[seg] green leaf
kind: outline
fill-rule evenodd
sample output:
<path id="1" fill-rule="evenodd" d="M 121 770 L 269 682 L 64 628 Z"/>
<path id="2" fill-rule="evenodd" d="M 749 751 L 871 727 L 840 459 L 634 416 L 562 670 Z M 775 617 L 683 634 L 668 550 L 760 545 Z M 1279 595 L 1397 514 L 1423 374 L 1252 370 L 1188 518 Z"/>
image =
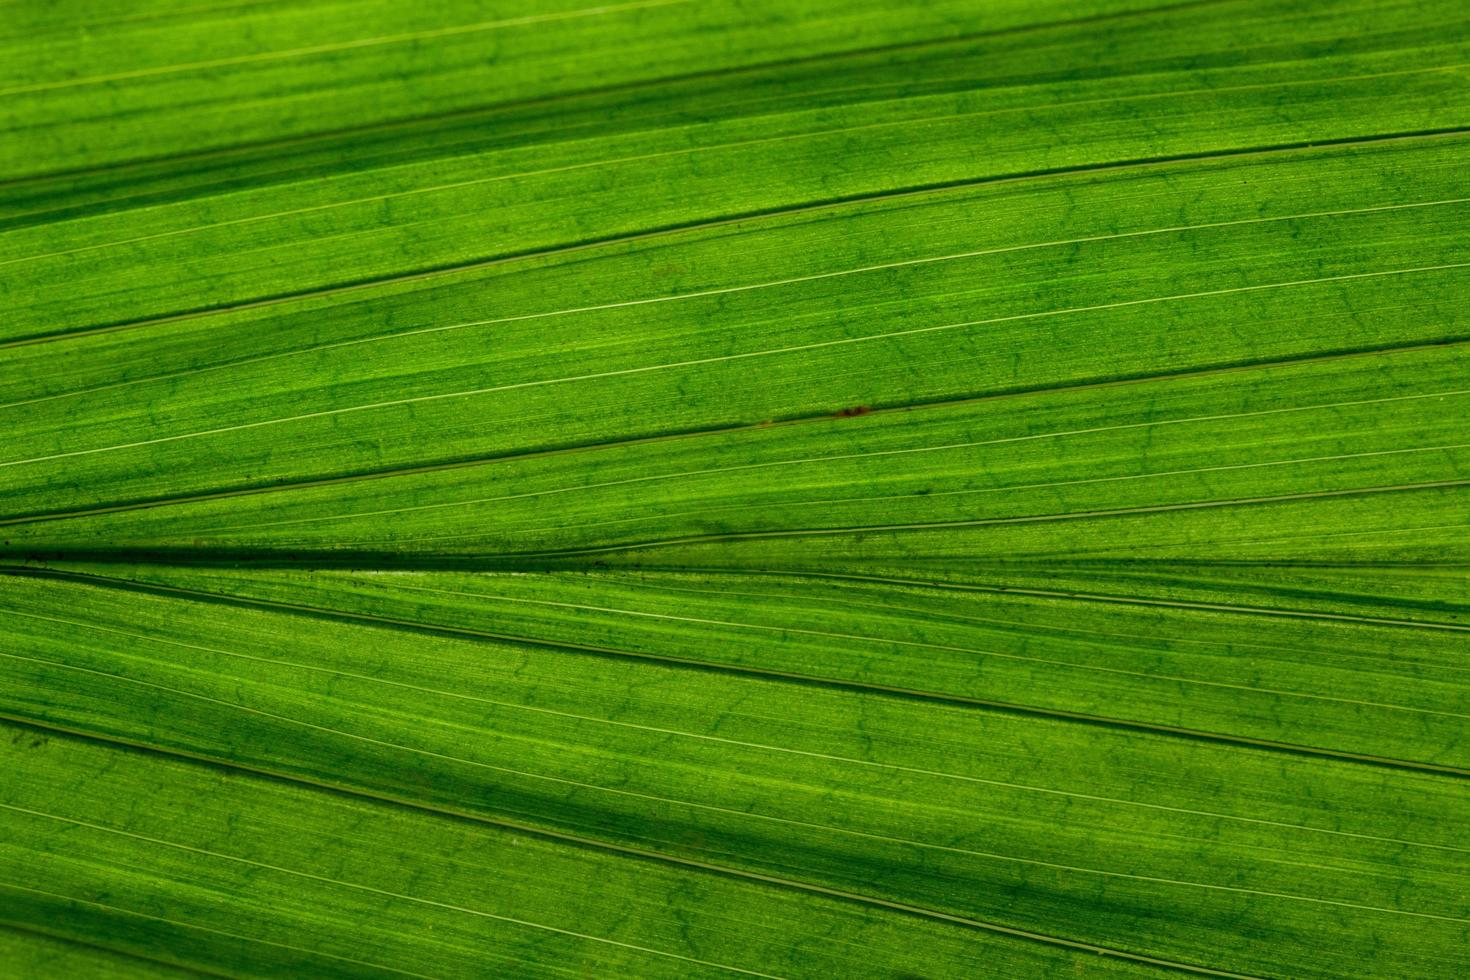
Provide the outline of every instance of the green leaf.
<path id="1" fill-rule="evenodd" d="M 1470 185 L 1470 23 L 1461 3 L 1303 0 L 701 3 L 191 4 L 90 2 L 0 7 L 0 729 L 0 974 L 24 977 L 1006 976 L 1458 977 L 1470 969 Z"/>

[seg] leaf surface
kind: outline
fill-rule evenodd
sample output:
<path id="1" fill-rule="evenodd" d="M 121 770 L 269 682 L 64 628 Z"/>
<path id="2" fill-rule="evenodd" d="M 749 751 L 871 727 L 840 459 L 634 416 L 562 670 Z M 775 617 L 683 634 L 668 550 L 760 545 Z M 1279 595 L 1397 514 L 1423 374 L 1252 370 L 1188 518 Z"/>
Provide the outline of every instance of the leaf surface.
<path id="1" fill-rule="evenodd" d="M 1060 0 L 1037 3 L 560 3 L 88 3 L 0 11 L 0 610 L 0 974 L 19 976 L 1030 976 L 1456 977 L 1470 969 L 1470 429 L 1469 22 L 1460 3 Z"/>

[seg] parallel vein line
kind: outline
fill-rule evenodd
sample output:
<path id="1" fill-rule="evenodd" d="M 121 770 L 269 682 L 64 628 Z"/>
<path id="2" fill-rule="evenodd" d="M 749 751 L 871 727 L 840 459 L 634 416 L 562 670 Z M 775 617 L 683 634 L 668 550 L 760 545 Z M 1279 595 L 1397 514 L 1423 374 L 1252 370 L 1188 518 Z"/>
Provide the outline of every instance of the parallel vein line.
<path id="1" fill-rule="evenodd" d="M 920 495 L 912 493 L 881 495 L 867 495 L 786 501 L 770 500 L 742 504 L 730 503 L 689 510 L 663 512 L 658 514 L 589 522 L 506 528 L 505 534 L 539 534 L 551 531 L 583 530 L 753 510 L 760 510 L 769 515 L 772 511 L 816 507 L 829 507 L 855 503 L 946 498 L 1106 484 L 1211 473 L 1217 473 L 1435 452 L 1448 452 L 1470 448 L 1467 443 L 1274 460 L 1256 463 L 1230 464 L 1027 484 L 1008 484 L 990 487 L 949 490 L 936 490 Z M 408 537 L 397 536 L 361 540 L 360 544 L 395 542 L 416 544 L 439 540 L 462 539 L 467 536 L 463 530 L 454 534 Z"/>
<path id="2" fill-rule="evenodd" d="M 960 646 L 779 625 L 759 624 L 676 615 L 629 609 L 441 589 L 397 583 L 394 588 L 410 591 L 590 612 L 610 613 L 616 615 L 783 634 L 792 634 L 976 655 L 982 657 L 1059 666 L 1084 671 L 1090 671 L 1285 697 L 1338 703 L 1470 720 L 1470 715 L 1332 696 L 1212 681 L 1182 676 L 1158 674 L 1037 657 L 1022 656 Z"/>
<path id="3" fill-rule="evenodd" d="M 1010 517 L 836 527 L 727 532 L 536 552 L 515 553 L 508 556 L 519 559 L 570 558 L 592 554 L 662 548 L 679 545 L 728 541 L 785 538 L 805 538 L 888 532 L 927 531 L 951 528 L 1009 525 L 1119 517 L 1196 510 L 1264 505 L 1294 501 L 1436 489 L 1453 489 L 1470 485 L 1470 479 L 1336 489 L 1251 497 L 1189 501 L 1178 503 L 1084 511 L 1035 514 Z"/>
<path id="4" fill-rule="evenodd" d="M 708 863 L 687 857 L 602 840 L 426 802 L 318 780 L 299 774 L 287 774 L 173 749 L 165 749 L 119 737 L 76 730 L 58 724 L 0 714 L 0 718 L 29 727 L 66 734 L 93 742 L 191 762 L 232 772 L 242 772 L 292 785 L 304 785 L 354 799 L 393 804 L 417 811 L 493 827 L 542 839 L 553 840 L 669 865 L 714 873 L 725 877 L 764 883 L 784 889 L 828 897 L 862 906 L 892 910 L 907 915 L 1074 950 L 1191 973 L 1240 980 L 1264 980 L 1268 979 L 1180 961 L 1170 960 L 1020 928 L 775 875 Z"/>
<path id="5" fill-rule="evenodd" d="M 1044 598 L 1166 607 L 1237 614 L 1312 619 L 1422 629 L 1470 632 L 1470 625 L 1322 612 L 1306 609 L 1275 609 L 1268 607 L 1082 592 L 1037 589 L 1025 587 L 923 579 L 909 579 L 886 576 L 820 572 L 803 570 L 800 574 L 807 577 L 917 585 L 935 588 L 1003 594 L 1029 595 Z M 770 575 L 789 574 L 778 570 L 749 570 L 749 574 Z"/>
<path id="6" fill-rule="evenodd" d="M 1034 106 L 1023 106 L 1005 109 L 987 109 L 798 132 L 766 137 L 667 150 L 470 179 L 315 205 L 262 215 L 253 215 L 207 224 L 0 261 L 0 267 L 194 234 L 204 231 L 404 198 L 459 190 L 496 183 L 720 151 L 845 135 L 850 133 L 918 126 L 1025 111 L 1036 111 Z M 1311 84 L 1323 85 L 1377 79 L 1387 77 L 1452 72 L 1466 68 L 1465 63 L 1325 79 L 1304 79 L 1202 89 L 1061 102 L 1047 108 L 1081 107 L 1091 105 L 1180 98 Z M 399 228 L 435 223 L 443 219 L 429 218 L 393 225 Z"/>
<path id="7" fill-rule="evenodd" d="M 666 295 L 640 298 L 427 327 L 283 351 L 64 392 L 0 404 L 0 410 L 164 380 L 171 380 L 281 359 L 370 344 L 397 341 L 417 336 L 554 317 L 570 316 L 729 295 L 827 280 L 1018 252 L 1206 230 L 1457 205 L 1470 203 L 1470 198 L 1457 198 L 1374 206 L 1143 229 L 1135 231 L 1019 244 L 893 261 L 821 273 Z"/>
<path id="8" fill-rule="evenodd" d="M 285 723 L 453 763 L 610 794 L 721 813 L 732 816 L 920 848 L 960 854 L 995 861 L 1103 877 L 1272 898 L 1377 913 L 1470 925 L 1470 918 L 1391 908 L 1266 890 L 1085 867 L 871 833 L 742 810 L 607 787 L 566 778 L 508 768 L 346 732 L 238 704 L 121 675 L 42 659 L 2 653 L 1 657 L 90 674 L 223 706 Z M 582 937 L 596 941 L 611 942 L 588 936 Z M 537 927 L 534 923 L 518 922 L 523 925 Z"/>
<path id="9" fill-rule="evenodd" d="M 970 615 L 947 608 L 942 611 L 889 603 L 858 600 L 826 594 L 819 595 L 770 592 L 755 592 L 731 589 L 703 589 L 651 581 L 639 579 L 639 589 L 722 597 L 740 596 L 765 600 L 818 599 L 824 605 L 872 609 L 892 615 L 914 614 L 939 620 L 981 624 L 990 627 L 1018 627 L 1025 630 L 1080 636 L 1104 637 L 1110 640 L 1157 641 L 1162 639 L 1157 632 L 1145 634 L 1093 629 L 1075 625 L 1066 627 L 1032 621 Z M 1232 638 L 1227 645 L 1232 649 L 1262 650 L 1274 653 L 1291 652 L 1293 647 L 1243 641 Z M 1219 641 L 1172 636 L 1165 639 L 1166 649 L 1174 644 L 1218 648 L 1223 644 Z M 1384 662 L 1382 656 L 1358 654 L 1334 648 L 1334 657 L 1362 661 L 1381 668 Z M 1445 671 L 1470 672 L 1470 664 L 1434 664 L 1415 660 L 1415 666 L 1429 666 Z M 935 588 L 929 583 L 917 580 L 874 580 L 909 588 Z M 813 577 L 811 572 L 788 576 L 795 578 Z M 741 575 L 760 575 L 760 572 L 742 571 Z M 1400 625 L 1414 621 L 1394 620 L 1393 624 Z M 1239 607 L 1248 612 L 1250 607 Z M 860 584 L 865 580 L 854 578 Z M 686 573 L 693 570 L 679 569 Z"/>
<path id="10" fill-rule="evenodd" d="M 1255 412 L 1225 413 L 1028 434 L 1020 436 L 915 447 L 786 459 L 684 471 L 484 497 L 384 509 L 202 528 L 198 532 L 205 535 L 233 531 L 340 521 L 462 507 L 695 477 L 722 475 L 753 470 L 932 453 L 1146 428 L 1249 418 L 1470 395 L 1470 388 L 1409 395 L 1392 396 L 1262 410 Z M 931 496 L 986 491 L 948 491 Z M 416 537 L 415 541 L 435 540 L 431 537 Z M 1406 452 L 1428 450 L 1396 450 Z M 863 497 L 868 500 L 885 498 Z"/>
<path id="11" fill-rule="evenodd" d="M 560 243 L 344 282 L 101 324 L 21 336 L 0 342 L 2 350 L 230 314 L 373 289 L 409 284 L 479 271 L 522 261 L 551 258 L 616 247 L 626 247 L 691 233 L 854 207 L 1048 178 L 1146 171 L 1205 161 L 1315 153 L 1331 149 L 1372 147 L 1414 141 L 1464 138 L 1470 131 L 1470 127 L 1439 128 L 1229 148 L 1037 169 L 850 194 L 800 204 L 728 214 L 703 220 L 668 224 L 648 229 Z"/>
<path id="12" fill-rule="evenodd" d="M 265 939 L 260 937 L 238 934 L 194 923 L 170 919 L 74 896 L 51 892 L 7 881 L 0 881 L 0 888 L 9 889 L 47 898 L 90 906 L 111 913 L 116 913 L 159 923 L 164 925 L 202 932 L 230 939 L 269 946 L 293 952 L 316 956 L 422 980 L 443 980 L 430 975 L 411 972 L 379 964 Z"/>
<path id="13" fill-rule="evenodd" d="M 1097 312 L 1205 298 L 1332 283 L 1392 277 L 1470 268 L 1470 261 L 1400 269 L 1358 273 L 1217 289 L 1012 315 L 849 337 L 811 343 L 601 372 L 389 400 L 177 434 L 123 444 L 58 453 L 0 463 L 1 468 L 131 449 L 319 418 L 537 387 L 635 375 L 802 352 L 1002 323 Z"/>
<path id="14" fill-rule="evenodd" d="M 593 655 L 652 662 L 680 668 L 708 671 L 735 676 L 764 678 L 851 692 L 858 692 L 1050 719 L 1058 721 L 1203 741 L 1208 743 L 1247 746 L 1262 750 L 1461 778 L 1470 777 L 1470 770 L 1447 765 L 1384 757 L 1152 723 L 1126 720 L 1057 709 L 808 674 L 686 658 L 595 645 L 403 619 L 375 614 L 355 613 L 275 600 L 260 599 L 42 568 L 13 566 L 0 568 L 0 574 L 35 575 L 89 583 L 102 587 L 172 595 L 184 595 L 198 600 L 279 610 L 330 620 L 342 620 L 430 633 L 510 642 Z"/>
<path id="15" fill-rule="evenodd" d="M 520 704 L 382 678 L 377 676 L 264 657 L 108 627 L 8 609 L 14 615 L 202 652 L 362 681 L 501 708 L 647 732 L 860 766 L 1067 798 L 1250 824 L 1426 849 L 1470 853 L 1470 848 L 1393 838 L 1203 810 L 1084 793 L 812 751 L 590 716 L 532 705 Z"/>
<path id="16" fill-rule="evenodd" d="M 80 78 L 46 82 L 0 89 L 0 97 L 44 92 L 70 88 L 245 64 L 259 63 L 444 37 L 484 32 L 500 29 L 610 14 L 639 9 L 686 3 L 690 0 L 638 0 L 628 3 L 486 21 L 482 22 L 275 51 L 271 51 Z"/>

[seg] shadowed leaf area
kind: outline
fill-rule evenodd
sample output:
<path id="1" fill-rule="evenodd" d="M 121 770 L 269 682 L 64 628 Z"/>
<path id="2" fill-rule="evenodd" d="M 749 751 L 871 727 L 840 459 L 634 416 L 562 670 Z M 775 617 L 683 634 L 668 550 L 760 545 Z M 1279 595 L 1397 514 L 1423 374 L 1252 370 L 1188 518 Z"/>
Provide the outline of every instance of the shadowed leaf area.
<path id="1" fill-rule="evenodd" d="M 1470 974 L 1470 15 L 1461 0 L 841 0 L 446 0 L 439 2 L 13 0 L 0 6 L 0 978 L 603 978 L 1456 978 Z"/>

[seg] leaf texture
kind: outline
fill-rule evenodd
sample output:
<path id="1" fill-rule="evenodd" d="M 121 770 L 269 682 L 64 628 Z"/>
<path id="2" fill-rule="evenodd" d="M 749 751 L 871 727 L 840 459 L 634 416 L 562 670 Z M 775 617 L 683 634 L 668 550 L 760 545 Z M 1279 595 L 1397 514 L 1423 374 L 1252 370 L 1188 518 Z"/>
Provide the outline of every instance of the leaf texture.
<path id="1" fill-rule="evenodd" d="M 1470 22 L 1461 3 L 1294 0 L 956 2 L 282 3 L 88 2 L 0 6 L 0 753 L 0 975 L 17 977 L 1000 976 L 1458 977 L 1470 967 L 1470 391 Z"/>

